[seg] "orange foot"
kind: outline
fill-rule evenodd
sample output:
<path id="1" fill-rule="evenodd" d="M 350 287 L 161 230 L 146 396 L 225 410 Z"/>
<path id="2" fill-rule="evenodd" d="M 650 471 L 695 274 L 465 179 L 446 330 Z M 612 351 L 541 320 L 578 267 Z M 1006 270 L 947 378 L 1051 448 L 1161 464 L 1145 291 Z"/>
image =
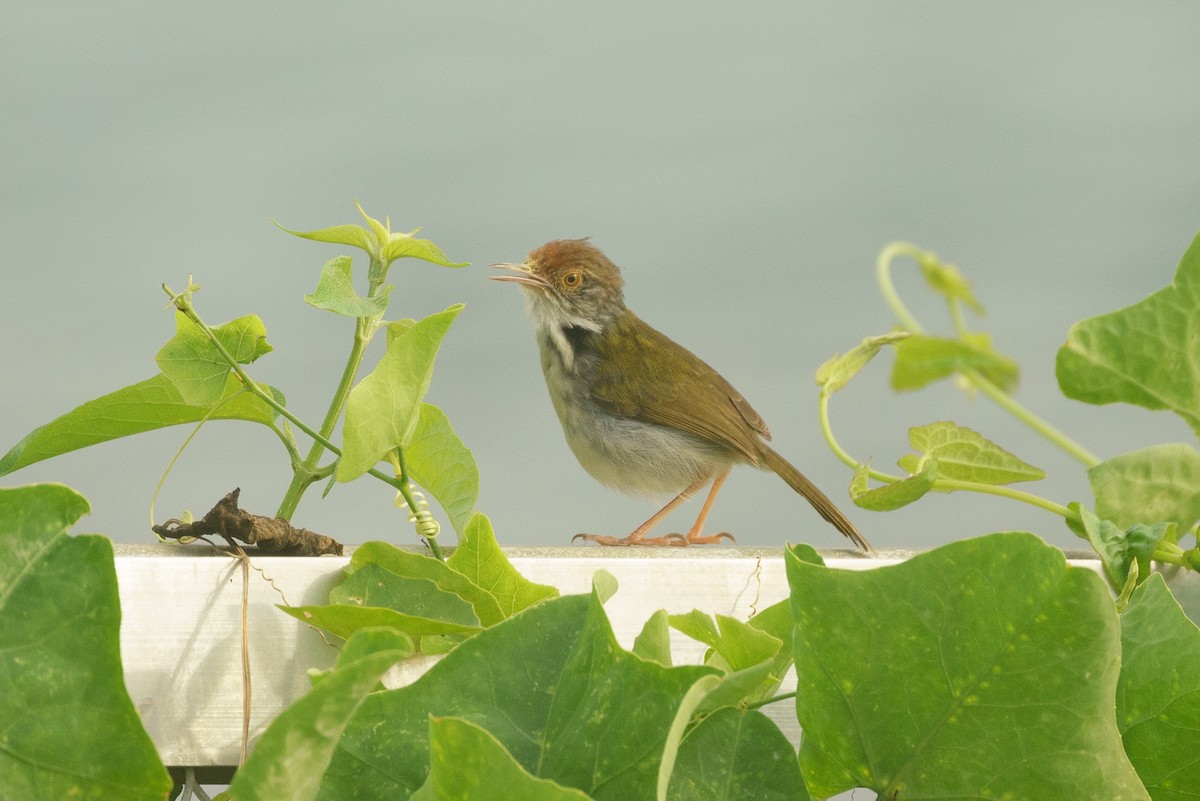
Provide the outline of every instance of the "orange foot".
<path id="1" fill-rule="evenodd" d="M 711 535 L 702 535 L 698 532 L 690 532 L 686 537 L 688 544 L 719 544 L 723 539 L 727 539 L 732 543 L 736 543 L 735 537 L 726 531 Z"/>
<path id="2" fill-rule="evenodd" d="M 618 547 L 633 546 L 663 546 L 684 547 L 694 544 L 715 544 L 720 542 L 724 539 L 735 541 L 733 536 L 726 532 L 710 535 L 702 535 L 698 532 L 691 532 L 687 535 L 674 533 L 659 537 L 637 537 L 634 533 L 624 538 L 592 534 L 576 534 L 571 541 L 582 540 L 595 543 L 602 546 Z"/>

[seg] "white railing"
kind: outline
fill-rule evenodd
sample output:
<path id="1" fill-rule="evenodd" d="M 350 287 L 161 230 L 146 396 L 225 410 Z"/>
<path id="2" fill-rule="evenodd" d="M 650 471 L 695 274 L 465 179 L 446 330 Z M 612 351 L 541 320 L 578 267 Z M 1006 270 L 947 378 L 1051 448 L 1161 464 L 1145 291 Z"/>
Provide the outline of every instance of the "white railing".
<path id="1" fill-rule="evenodd" d="M 128 690 L 164 763 L 170 766 L 224 767 L 238 765 L 243 729 L 243 569 L 240 562 L 203 545 L 115 545 L 122 611 L 121 647 Z M 605 605 L 617 639 L 627 649 L 655 609 L 681 614 L 695 609 L 744 619 L 789 595 L 781 548 L 606 549 L 570 547 L 505 549 L 514 566 L 530 580 L 555 586 L 564 594 L 589 592 L 593 573 L 602 568 L 617 577 L 620 589 Z M 326 604 L 329 589 L 339 581 L 349 557 L 300 558 L 252 556 L 246 593 L 246 618 L 251 677 L 250 743 L 283 708 L 310 689 L 307 669 L 330 667 L 337 652 L 318 632 L 275 608 L 279 604 Z M 822 553 L 829 567 L 864 570 L 903 561 L 912 551 L 890 551 L 868 559 L 843 550 Z M 677 664 L 701 662 L 706 647 L 672 630 L 672 653 Z M 799 734 L 792 702 L 783 702 L 764 709 L 795 743 Z M 425 670 L 429 662 L 418 657 L 394 671 L 389 683 L 407 684 Z M 1067 554 L 1075 564 L 1099 565 L 1084 555 Z M 794 690 L 794 675 L 781 691 Z"/>

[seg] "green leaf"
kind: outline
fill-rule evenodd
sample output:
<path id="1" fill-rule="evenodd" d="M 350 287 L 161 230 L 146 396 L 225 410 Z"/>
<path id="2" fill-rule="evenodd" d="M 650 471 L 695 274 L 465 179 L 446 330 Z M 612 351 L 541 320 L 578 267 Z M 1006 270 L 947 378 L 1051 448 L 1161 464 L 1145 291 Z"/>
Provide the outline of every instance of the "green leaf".
<path id="1" fill-rule="evenodd" d="M 799 543 L 792 545 L 788 545 L 784 547 L 792 556 L 806 563 L 815 565 L 824 566 L 825 562 L 817 550 L 807 543 Z"/>
<path id="2" fill-rule="evenodd" d="M 723 708 L 706 717 L 685 735 L 681 743 L 667 794 L 668 801 L 808 801 L 809 797 L 800 774 L 792 745 L 774 722 L 758 711 Z"/>
<path id="3" fill-rule="evenodd" d="M 357 199 L 355 199 L 355 205 L 360 214 L 368 224 L 374 237 L 376 247 L 381 248 L 383 244 L 387 242 L 390 234 L 390 217 L 385 224 L 367 214 Z"/>
<path id="4" fill-rule="evenodd" d="M 865 338 L 855 347 L 845 354 L 838 354 L 828 360 L 819 367 L 816 376 L 816 383 L 830 394 L 840 390 L 876 355 L 883 346 L 896 343 L 910 336 L 908 332 L 896 331 L 887 334 Z"/>
<path id="5" fill-rule="evenodd" d="M 1139 575 L 1143 581 L 1150 575 L 1152 555 L 1172 524 L 1160 523 L 1153 526 L 1138 523 L 1124 531 L 1114 522 L 1101 519 L 1085 507 L 1074 503 L 1071 508 L 1079 514 L 1088 540 L 1100 557 L 1114 588 L 1119 592 L 1127 581 L 1132 563 L 1136 561 Z"/>
<path id="6" fill-rule="evenodd" d="M 1135 592 L 1121 619 L 1121 672 L 1116 694 L 1117 720 L 1128 756 L 1154 801 L 1188 801 L 1195 799 L 1200 782 L 1200 762 L 1197 758 L 1197 745 L 1200 741 L 1200 630 L 1188 619 L 1167 588 L 1161 574 L 1153 574 Z"/>
<path id="7" fill-rule="evenodd" d="M 389 347 L 396 337 L 405 333 L 415 325 L 417 321 L 409 317 L 399 320 L 386 323 L 385 329 L 386 337 L 386 343 Z"/>
<path id="8" fill-rule="evenodd" d="M 199 326 L 181 312 L 176 311 L 177 333 L 159 351 L 155 359 L 162 373 L 175 385 L 184 401 L 191 404 L 210 406 L 222 398 L 227 386 L 227 381 L 232 368 L 217 346 Z M 248 315 L 211 329 L 217 340 L 238 364 L 248 364 L 274 349 L 266 341 L 265 327 L 258 315 Z"/>
<path id="9" fill-rule="evenodd" d="M 470 604 L 482 626 L 493 625 L 508 616 L 502 609 L 495 596 L 453 566 L 425 554 L 404 550 L 385 542 L 372 541 L 355 548 L 347 571 L 352 573 L 369 565 L 375 565 L 398 576 L 431 581 L 440 589 L 458 596 Z"/>
<path id="10" fill-rule="evenodd" d="M 394 649 L 400 649 L 410 656 L 418 652 L 412 639 L 400 631 L 387 627 L 357 629 L 349 639 L 344 642 L 333 667 L 325 670 L 310 668 L 308 672 L 314 685 L 337 669 L 379 651 Z M 385 689 L 381 682 L 375 689 Z"/>
<path id="11" fill-rule="evenodd" d="M 468 266 L 468 262 L 451 262 L 438 246 L 428 240 L 414 238 L 410 235 L 397 233 L 392 233 L 383 250 L 383 260 L 386 265 L 400 258 L 415 258 L 446 267 L 463 267 Z"/>
<path id="12" fill-rule="evenodd" d="M 479 726 L 461 718 L 435 717 L 429 720 L 429 739 L 431 758 L 430 774 L 426 782 L 412 797 L 413 801 L 510 801 L 515 798 L 524 801 L 588 801 L 588 795 L 576 789 L 563 787 L 555 782 L 538 778 L 521 766 L 496 738 Z"/>
<path id="13" fill-rule="evenodd" d="M 615 576 L 608 571 L 602 568 L 595 571 L 592 576 L 592 592 L 599 599 L 600 603 L 607 603 L 616 593 L 618 589 L 618 582 Z"/>
<path id="14" fill-rule="evenodd" d="M 352 259 L 345 256 L 339 256 L 329 261 L 323 266 L 316 291 L 304 296 L 305 301 L 316 308 L 327 310 L 340 315 L 356 318 L 369 318 L 381 315 L 387 310 L 392 286 L 382 287 L 378 294 L 371 297 L 360 296 L 354 289 L 352 281 Z"/>
<path id="15" fill-rule="evenodd" d="M 475 510 L 479 489 L 479 473 L 473 454 L 457 436 L 444 412 L 432 404 L 421 403 L 417 423 L 405 450 L 405 465 L 411 479 L 431 494 L 444 509 L 453 527 L 461 536 L 467 523 Z"/>
<path id="16" fill-rule="evenodd" d="M 517 571 L 499 547 L 489 519 L 480 512 L 471 517 L 463 533 L 463 541 L 453 552 L 447 560 L 448 566 L 464 576 L 477 586 L 482 588 L 493 598 L 505 617 L 509 617 L 533 605 L 559 595 L 556 588 L 531 582 Z"/>
<path id="17" fill-rule="evenodd" d="M 373 250 L 374 241 L 371 234 L 359 225 L 349 224 L 339 225 L 311 231 L 296 231 L 286 228 L 273 220 L 274 224 L 282 230 L 292 235 L 310 240 L 336 244 L 344 244 L 359 248 L 370 254 Z"/>
<path id="18" fill-rule="evenodd" d="M 1113 702 L 1120 661 L 1118 621 L 1105 582 L 1090 569 L 1068 567 L 1062 552 L 1025 533 L 1011 532 L 951 543 L 897 565 L 869 571 L 830 570 L 786 558 L 796 630 L 797 713 L 804 736 L 800 752 L 800 768 L 813 795 L 822 798 L 858 786 L 871 788 L 883 798 L 1004 798 L 1076 800 L 1148 798 L 1124 752 L 1116 724 Z"/>
<path id="19" fill-rule="evenodd" d="M 361 606 L 350 604 L 334 604 L 328 605 L 290 606 L 278 605 L 282 611 L 304 622 L 330 632 L 347 640 L 358 630 L 373 627 L 387 627 L 415 638 L 432 635 L 443 635 L 474 634 L 480 630 L 479 626 L 406 614 L 389 608 Z"/>
<path id="20" fill-rule="evenodd" d="M 162 799 L 173 785 L 125 689 L 119 648 L 120 607 L 111 541 L 98 535 L 68 536 L 67 529 L 90 510 L 86 500 L 69 488 L 53 483 L 0 489 L 0 736 L 0 797 L 29 801 L 69 799 Z"/>
<path id="21" fill-rule="evenodd" d="M 1024 462 L 972 430 L 947 421 L 942 421 L 909 429 L 910 444 L 926 458 L 937 460 L 937 475 L 941 478 L 999 485 L 1045 478 L 1045 472 Z"/>
<path id="22" fill-rule="evenodd" d="M 1196 237 L 1178 265 L 1173 283 L 1129 307 L 1078 322 L 1068 332 L 1066 344 L 1057 352 L 1056 373 L 1061 390 L 1067 397 L 1095 404 L 1126 402 L 1154 410 L 1171 410 L 1180 416 L 1200 435 L 1200 360 L 1195 359 L 1195 343 L 1200 337 L 1200 236 Z"/>
<path id="23" fill-rule="evenodd" d="M 853 502 L 860 507 L 874 511 L 890 511 L 911 504 L 925 495 L 933 488 L 938 475 L 938 461 L 930 460 L 915 474 L 899 481 L 871 489 L 868 485 L 868 468 L 864 465 L 857 469 L 851 483 L 850 494 Z"/>
<path id="24" fill-rule="evenodd" d="M 1167 521 L 1175 522 L 1181 531 L 1189 530 L 1200 516 L 1200 453 L 1187 444 L 1164 444 L 1117 456 L 1089 469 L 1088 478 L 1095 496 L 1097 515 L 1124 527 L 1139 523 Z"/>
<path id="25" fill-rule="evenodd" d="M 766 608 L 749 620 L 749 625 L 779 640 L 781 644 L 774 658 L 766 681 L 759 689 L 757 693 L 749 696 L 747 700 L 758 701 L 773 697 L 777 692 L 793 662 L 793 642 L 794 624 L 791 613 L 790 602 L 786 599 Z"/>
<path id="26" fill-rule="evenodd" d="M 691 686 L 713 671 L 695 666 L 667 668 L 619 649 L 598 599 L 594 596 L 568 596 L 539 604 L 459 645 L 412 685 L 369 697 L 340 742 L 322 788 L 321 799 L 405 799 L 425 782 L 429 764 L 428 718 L 449 715 L 465 718 L 490 732 L 528 773 L 585 791 L 599 801 L 654 797 L 667 735 Z"/>
<path id="27" fill-rule="evenodd" d="M 391 648 L 373 652 L 338 666 L 321 680 L 310 692 L 283 711 L 264 732 L 247 762 L 239 768 L 230 787 L 230 796 L 241 801 L 274 801 L 279 798 L 294 801 L 310 801 L 316 797 L 325 770 L 331 758 L 338 738 L 368 694 L 376 688 L 382 675 L 393 665 L 410 655 L 406 638 L 399 634 L 391 634 Z M 354 635 L 346 649 L 358 652 L 357 637 L 367 636 L 378 642 L 380 635 L 378 630 Z"/>
<path id="28" fill-rule="evenodd" d="M 665 610 L 659 609 L 653 613 L 635 639 L 632 653 L 640 657 L 657 663 L 665 667 L 671 667 L 672 659 L 670 644 L 668 615 Z"/>
<path id="29" fill-rule="evenodd" d="M 724 679 L 715 675 L 705 675 L 695 681 L 681 699 L 677 712 L 669 727 L 662 749 L 662 758 L 658 766 L 658 772 L 655 801 L 667 801 L 668 786 L 672 776 L 683 738 L 693 719 L 699 717 L 698 708 L 702 701 L 712 696 L 714 690 Z"/>
<path id="30" fill-rule="evenodd" d="M 414 578 L 397 575 L 377 565 L 364 565 L 349 575 L 345 580 L 330 591 L 330 602 L 334 604 L 351 604 L 364 607 L 383 607 L 415 617 L 455 623 L 468 627 L 479 627 L 480 621 L 471 604 L 454 593 L 443 590 L 434 582 L 424 578 Z"/>
<path id="31" fill-rule="evenodd" d="M 725 615 L 715 614 L 715 626 L 711 617 L 697 609 L 686 615 L 671 615 L 668 620 L 672 626 L 691 637 L 710 646 L 722 659 L 725 666 L 734 671 L 754 666 L 773 659 L 782 645 L 781 640 L 746 623 Z"/>
<path id="32" fill-rule="evenodd" d="M 355 204 L 370 230 L 354 224 L 341 225 L 307 232 L 293 231 L 275 223 L 281 229 L 296 236 L 317 241 L 350 245 L 362 249 L 385 266 L 397 259 L 408 257 L 417 258 L 444 266 L 453 267 L 467 266 L 466 262 L 451 262 L 439 248 L 428 240 L 417 239 L 413 236 L 419 229 L 407 233 L 390 231 L 390 219 L 382 222 L 368 215 L 356 199 Z"/>
<path id="33" fill-rule="evenodd" d="M 896 358 L 891 380 L 892 388 L 898 391 L 914 390 L 936 381 L 967 370 L 975 370 L 1002 390 L 1010 391 L 1017 385 L 1018 369 L 1014 361 L 995 352 L 987 335 L 974 333 L 963 339 L 952 339 L 922 335 L 912 335 L 896 344 Z"/>
<path id="34" fill-rule="evenodd" d="M 350 481 L 371 469 L 392 449 L 407 446 L 418 421 L 421 403 L 431 381 L 435 358 L 442 339 L 462 307 L 461 303 L 429 316 L 392 340 L 379 364 L 349 394 L 345 413 L 343 450 L 336 473 L 338 481 Z"/>
<path id="35" fill-rule="evenodd" d="M 276 412 L 259 398 L 245 391 L 235 376 L 229 376 L 221 400 L 215 404 L 197 405 L 185 402 L 171 381 L 162 374 L 87 402 L 30 433 L 0 459 L 0 476 L 42 460 L 118 438 L 180 424 L 197 422 L 211 414 L 210 419 L 234 419 L 272 425 Z M 264 386 L 282 404 L 284 399 L 278 390 Z"/>
<path id="36" fill-rule="evenodd" d="M 722 671 L 722 679 L 701 702 L 697 711 L 703 712 L 769 697 L 777 687 L 791 660 L 791 655 L 780 656 L 783 640 L 752 624 L 719 614 L 713 617 L 697 609 L 685 615 L 673 615 L 668 618 L 671 626 L 690 637 L 711 646 L 703 664 Z M 790 614 L 787 616 L 787 629 L 791 628 Z"/>
<path id="37" fill-rule="evenodd" d="M 983 314 L 983 307 L 974 295 L 969 282 L 955 266 L 941 263 L 933 254 L 926 254 L 927 258 L 917 259 L 924 278 L 930 287 L 944 296 L 949 301 L 962 302 L 977 314 Z"/>
<path id="38" fill-rule="evenodd" d="M 337 670 L 361 659 L 382 651 L 397 650 L 405 654 L 404 658 L 413 655 L 415 651 L 411 638 L 396 630 L 384 627 L 385 628 L 363 629 L 355 632 L 343 645 L 339 652 L 333 669 Z"/>
<path id="39" fill-rule="evenodd" d="M 668 619 L 669 625 L 692 639 L 714 648 L 720 637 L 719 630 L 711 615 L 695 609 L 688 613 L 669 615 Z"/>

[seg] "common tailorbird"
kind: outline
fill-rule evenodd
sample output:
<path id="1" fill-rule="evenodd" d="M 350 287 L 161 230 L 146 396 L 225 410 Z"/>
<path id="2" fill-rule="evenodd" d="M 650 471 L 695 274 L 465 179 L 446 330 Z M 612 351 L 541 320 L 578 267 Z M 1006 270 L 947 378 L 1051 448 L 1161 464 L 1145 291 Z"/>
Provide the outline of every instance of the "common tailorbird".
<path id="1" fill-rule="evenodd" d="M 764 442 L 771 436 L 762 418 L 730 383 L 702 360 L 638 318 L 625 304 L 620 269 L 599 249 L 584 239 L 551 241 L 532 251 L 523 263 L 492 265 L 512 272 L 491 278 L 521 284 L 534 325 L 547 387 L 570 448 L 584 469 L 601 483 L 632 495 L 677 495 L 625 538 L 588 534 L 575 536 L 603 545 L 685 545 L 733 539 L 727 532 L 704 536 L 703 527 L 715 499 L 734 464 L 747 463 L 776 473 L 834 526 L 864 551 L 872 548 L 834 503 L 796 468 Z M 653 527 L 679 505 L 711 482 L 711 488 L 696 520 L 686 535 L 647 536 Z"/>

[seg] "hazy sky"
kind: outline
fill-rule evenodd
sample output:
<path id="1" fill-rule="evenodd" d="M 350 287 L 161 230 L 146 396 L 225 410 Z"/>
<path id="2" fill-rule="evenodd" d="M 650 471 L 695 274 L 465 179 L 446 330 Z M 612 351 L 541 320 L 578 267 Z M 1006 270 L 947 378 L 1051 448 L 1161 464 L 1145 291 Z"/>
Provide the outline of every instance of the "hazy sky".
<path id="1" fill-rule="evenodd" d="M 293 410 L 316 424 L 335 385 L 352 335 L 345 320 L 304 305 L 323 262 L 347 250 L 288 238 L 270 220 L 301 230 L 356 220 L 353 198 L 400 230 L 417 227 L 470 269 L 451 271 L 416 262 L 394 271 L 393 317 L 420 317 L 460 301 L 467 304 L 443 346 L 431 393 L 476 455 L 483 476 L 480 503 L 504 544 L 565 543 L 577 530 L 624 535 L 654 509 L 596 485 L 574 462 L 552 413 L 518 291 L 485 279 L 487 263 L 516 260 L 547 239 L 590 235 L 625 270 L 627 302 L 639 315 L 709 361 L 746 395 L 772 427 L 775 447 L 826 489 L 876 545 L 925 545 L 998 529 L 1026 528 L 1070 545 L 1060 520 L 992 498 L 937 496 L 890 515 L 855 510 L 846 495 L 850 475 L 819 436 L 813 371 L 824 359 L 893 324 L 873 284 L 874 257 L 889 240 L 907 238 L 964 269 L 990 313 L 981 323 L 1024 368 L 1019 398 L 1103 456 L 1193 435 L 1165 412 L 1087 407 L 1061 398 L 1053 376 L 1053 356 L 1073 321 L 1135 302 L 1165 284 L 1200 226 L 1200 4 L 758 3 L 202 3 L 23 4 L 10 10 L 0 31 L 0 453 L 32 429 L 86 400 L 148 377 L 174 325 L 159 284 L 184 285 L 190 272 L 203 287 L 195 301 L 210 323 L 258 312 L 277 351 L 252 366 L 253 375 L 283 389 Z M 1052 474 L 1036 491 L 1060 502 L 1090 498 L 1082 469 L 981 398 L 966 400 L 949 385 L 899 398 L 887 388 L 887 355 L 834 401 L 833 423 L 848 451 L 886 467 L 907 451 L 907 427 L 947 418 L 971 426 Z M 75 453 L 3 478 L 4 484 L 62 480 L 88 495 L 95 513 L 79 527 L 131 541 L 150 539 L 148 505 L 156 482 L 188 431 L 180 427 Z M 210 424 L 183 455 L 158 501 L 157 519 L 203 510 L 236 485 L 247 508 L 273 514 L 289 479 L 285 455 L 270 432 L 247 423 Z M 746 544 L 842 542 L 778 477 L 744 468 L 733 473 L 711 520 Z M 386 487 L 367 481 L 305 496 L 295 522 L 351 542 L 380 537 L 415 541 Z M 929 328 L 946 327 L 945 315 L 904 265 L 899 287 Z M 685 530 L 696 504 L 672 522 Z"/>

